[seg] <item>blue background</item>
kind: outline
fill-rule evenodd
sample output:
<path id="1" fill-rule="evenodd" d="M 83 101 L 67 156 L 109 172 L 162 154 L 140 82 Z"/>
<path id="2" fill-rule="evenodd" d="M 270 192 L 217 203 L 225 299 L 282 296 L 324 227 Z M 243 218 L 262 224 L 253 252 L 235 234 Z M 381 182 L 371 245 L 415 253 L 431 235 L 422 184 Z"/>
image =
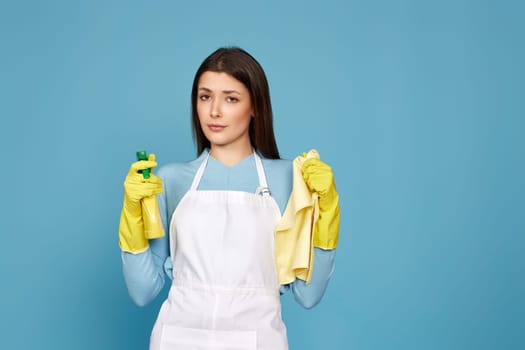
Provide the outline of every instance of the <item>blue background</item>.
<path id="1" fill-rule="evenodd" d="M 277 141 L 283 158 L 292 158 L 314 146 L 333 167 L 341 197 L 342 219 L 336 271 L 322 303 L 312 310 L 301 309 L 289 294 L 283 298 L 283 316 L 288 327 L 291 349 L 523 349 L 525 345 L 525 265 L 523 251 L 525 244 L 524 87 L 524 5 L 518 1 L 369 1 L 230 1 L 226 2 L 126 1 L 3 1 L 0 6 L 0 96 L 2 171 L 1 238 L 0 349 L 146 349 L 151 328 L 165 293 L 149 306 L 140 309 L 130 301 L 122 276 L 117 234 L 124 178 L 138 148 L 156 153 L 160 163 L 193 159 L 195 152 L 189 121 L 189 95 L 193 75 L 203 58 L 221 45 L 240 45 L 253 54 L 265 68 L 271 85 Z"/>

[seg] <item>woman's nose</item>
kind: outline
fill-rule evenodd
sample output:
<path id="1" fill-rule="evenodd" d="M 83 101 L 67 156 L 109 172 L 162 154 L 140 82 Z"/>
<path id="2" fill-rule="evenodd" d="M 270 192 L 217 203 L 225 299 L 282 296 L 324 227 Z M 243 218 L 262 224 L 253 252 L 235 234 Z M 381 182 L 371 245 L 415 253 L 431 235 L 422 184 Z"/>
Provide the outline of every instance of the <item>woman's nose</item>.
<path id="1" fill-rule="evenodd" d="M 216 99 L 212 101 L 210 108 L 210 116 L 213 118 L 217 118 L 221 116 L 220 107 L 220 101 L 219 101 Z"/>

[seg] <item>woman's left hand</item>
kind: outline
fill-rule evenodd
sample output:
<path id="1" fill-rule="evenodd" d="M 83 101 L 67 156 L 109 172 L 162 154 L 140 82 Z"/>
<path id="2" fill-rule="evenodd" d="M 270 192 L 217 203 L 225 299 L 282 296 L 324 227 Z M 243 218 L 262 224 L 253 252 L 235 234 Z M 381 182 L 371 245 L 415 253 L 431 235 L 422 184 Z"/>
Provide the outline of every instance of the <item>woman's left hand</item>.
<path id="1" fill-rule="evenodd" d="M 317 192 L 323 199 L 328 199 L 327 196 L 331 196 L 335 190 L 335 185 L 333 173 L 332 168 L 327 164 L 317 158 L 309 158 L 303 163 L 302 170 L 303 177 L 306 183 L 311 190 Z"/>
<path id="2" fill-rule="evenodd" d="M 339 197 L 336 188 L 332 168 L 318 158 L 309 158 L 303 163 L 302 172 L 303 178 L 310 190 L 317 192 L 319 197 L 319 216 L 314 233 L 314 246 L 326 249 L 332 249 L 337 246 L 340 221 Z"/>

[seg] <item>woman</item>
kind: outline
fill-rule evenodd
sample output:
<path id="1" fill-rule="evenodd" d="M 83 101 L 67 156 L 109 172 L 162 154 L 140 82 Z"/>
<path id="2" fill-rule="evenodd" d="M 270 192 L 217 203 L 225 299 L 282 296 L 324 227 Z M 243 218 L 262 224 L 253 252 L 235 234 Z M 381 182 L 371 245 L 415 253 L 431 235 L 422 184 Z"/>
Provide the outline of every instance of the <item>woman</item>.
<path id="1" fill-rule="evenodd" d="M 120 241 L 124 273 L 130 296 L 139 305 L 145 305 L 155 298 L 164 285 L 164 272 L 173 280 L 169 295 L 161 308 L 151 336 L 150 349 L 288 349 L 286 330 L 281 318 L 280 294 L 290 289 L 299 303 L 308 309 L 317 304 L 323 295 L 334 266 L 335 249 L 314 248 L 314 267 L 309 284 L 299 279 L 279 287 L 274 256 L 274 233 L 292 191 L 292 162 L 280 159 L 274 136 L 268 83 L 260 64 L 241 48 L 220 48 L 205 59 L 196 73 L 192 90 L 192 119 L 199 157 L 192 162 L 167 164 L 160 168 L 157 175 L 146 180 L 136 171 L 157 166 L 154 159 L 133 163 L 125 183 L 125 197 L 120 228 Z M 320 214 L 316 232 L 339 220 L 337 198 L 331 168 L 317 159 L 305 162 L 302 168 L 304 180 L 312 190 L 319 193 Z M 133 220 L 132 216 L 140 211 L 140 199 L 158 194 L 160 212 L 167 236 L 152 240 L 144 238 L 141 218 Z M 337 217 L 322 213 L 329 208 L 330 213 L 337 212 Z"/>

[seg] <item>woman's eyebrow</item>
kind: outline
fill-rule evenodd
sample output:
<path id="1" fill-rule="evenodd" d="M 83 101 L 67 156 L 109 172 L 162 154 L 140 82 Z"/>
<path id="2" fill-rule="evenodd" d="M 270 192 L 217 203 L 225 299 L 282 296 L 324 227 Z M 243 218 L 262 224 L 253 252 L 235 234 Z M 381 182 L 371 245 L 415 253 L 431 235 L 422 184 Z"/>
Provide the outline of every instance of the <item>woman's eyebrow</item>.
<path id="1" fill-rule="evenodd" d="M 223 90 L 222 92 L 225 94 L 229 94 L 234 93 L 240 95 L 242 94 L 236 90 Z"/>
<path id="2" fill-rule="evenodd" d="M 236 93 L 234 94 L 242 95 L 239 91 L 235 90 L 231 89 L 233 90 L 222 90 L 222 93 L 227 94 Z M 199 90 L 202 90 L 208 92 L 212 92 L 212 90 L 206 87 L 199 87 Z"/>

